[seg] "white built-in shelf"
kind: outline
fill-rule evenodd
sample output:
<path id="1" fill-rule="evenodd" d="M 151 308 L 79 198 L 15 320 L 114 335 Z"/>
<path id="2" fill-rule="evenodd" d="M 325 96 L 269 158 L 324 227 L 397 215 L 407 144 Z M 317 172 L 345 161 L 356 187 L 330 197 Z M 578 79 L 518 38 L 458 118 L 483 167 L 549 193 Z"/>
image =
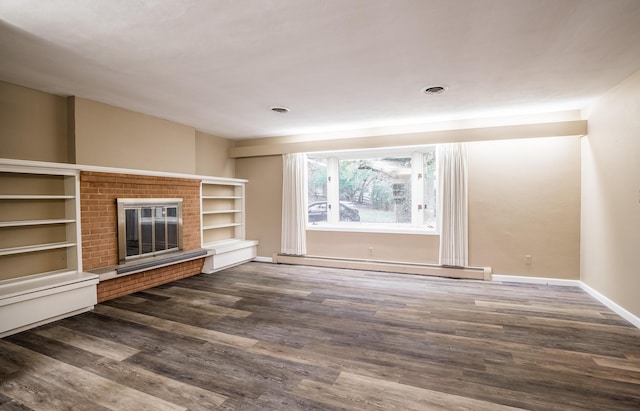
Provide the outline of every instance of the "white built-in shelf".
<path id="1" fill-rule="evenodd" d="M 21 284 L 23 279 L 41 275 L 47 278 L 61 272 L 81 272 L 81 260 L 79 178 L 79 171 L 62 167 L 47 167 L 45 163 L 19 161 L 7 159 L 0 159 L 0 205 L 9 212 L 0 223 L 4 244 L 0 248 L 0 271 Z M 60 258 L 53 258 L 42 252 L 50 250 L 59 251 Z"/>
<path id="2" fill-rule="evenodd" d="M 10 194 L 8 195 L 0 195 L 0 200 L 48 200 L 69 199 L 73 199 L 76 197 L 72 195 L 14 195 Z"/>
<path id="3" fill-rule="evenodd" d="M 31 226 L 60 224 L 73 223 L 76 221 L 72 219 L 45 219 L 43 220 L 33 220 L 11 221 L 0 221 L 0 228 L 9 227 Z"/>
<path id="4" fill-rule="evenodd" d="M 212 178 L 211 180 L 202 180 L 201 195 L 201 212 L 202 244 L 220 241 L 235 240 L 244 240 L 244 180 L 238 180 L 232 181 Z"/>
<path id="5" fill-rule="evenodd" d="M 215 196 L 205 195 L 207 196 L 202 196 L 202 199 L 241 199 L 244 197 L 240 196 Z"/>
<path id="6" fill-rule="evenodd" d="M 62 269 L 43 272 L 39 274 L 0 281 L 0 315 L 3 320 L 0 324 L 0 338 L 44 324 L 92 309 L 97 302 L 96 286 L 98 282 L 98 275 L 73 270 Z"/>
<path id="7" fill-rule="evenodd" d="M 217 254 L 221 254 L 246 248 L 253 247 L 257 246 L 258 241 L 252 240 L 245 240 L 233 239 L 231 240 L 225 240 L 208 243 L 203 244 L 203 248 L 207 249 L 210 252 L 208 253 L 213 255 Z"/>
<path id="8" fill-rule="evenodd" d="M 41 251 L 57 249 L 74 247 L 78 246 L 76 242 L 56 242 L 54 243 L 47 243 L 24 246 L 4 248 L 0 249 L 0 256 L 7 255 L 20 254 Z"/>
<path id="9" fill-rule="evenodd" d="M 212 178 L 202 181 L 201 194 L 201 207 L 202 247 L 208 251 L 202 271 L 206 273 L 212 273 L 251 260 L 256 256 L 257 248 L 257 241 L 245 240 L 245 201 L 244 197 L 246 180 L 240 180 L 232 181 Z"/>
<path id="10" fill-rule="evenodd" d="M 255 258 L 257 254 L 257 248 L 258 242 L 249 240 L 231 239 L 233 240 L 225 240 L 208 243 L 203 246 L 208 252 L 207 258 L 205 260 L 202 271 L 204 273 L 213 273 L 251 260 Z"/>
<path id="11" fill-rule="evenodd" d="M 79 183 L 80 170 L 75 166 L 71 165 L 0 158 L 0 206 L 4 210 L 3 219 L 0 223 L 2 242 L 0 249 L 0 271 L 5 279 L 0 281 L 0 338 L 40 325 L 91 309 L 96 303 L 98 276 L 82 272 Z"/>
<path id="12" fill-rule="evenodd" d="M 236 213 L 240 213 L 243 211 L 238 209 L 234 209 L 232 210 L 217 210 L 203 211 L 202 213 L 203 215 L 214 214 L 219 214 Z"/>
<path id="13" fill-rule="evenodd" d="M 220 224 L 208 225 L 201 227 L 205 230 L 223 228 L 230 227 L 234 227 L 241 226 L 241 224 L 239 223 L 224 223 Z"/>
<path id="14" fill-rule="evenodd" d="M 0 281 L 0 301 L 11 299 L 17 295 L 36 292 L 50 288 L 63 286 L 87 278 L 96 278 L 92 274 L 65 269 L 60 269 L 20 278 L 16 279 L 11 279 Z"/>

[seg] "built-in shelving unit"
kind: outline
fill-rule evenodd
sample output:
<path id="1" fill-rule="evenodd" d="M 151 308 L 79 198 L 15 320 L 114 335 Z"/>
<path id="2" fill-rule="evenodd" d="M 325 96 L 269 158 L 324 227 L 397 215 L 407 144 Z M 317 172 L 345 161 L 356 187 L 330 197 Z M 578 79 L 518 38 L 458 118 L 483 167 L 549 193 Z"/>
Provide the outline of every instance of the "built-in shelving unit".
<path id="1" fill-rule="evenodd" d="M 210 273 L 251 260 L 256 257 L 257 247 L 257 241 L 245 240 L 245 233 L 244 195 L 246 180 L 232 179 L 212 179 L 202 180 L 201 191 L 201 207 L 202 247 L 208 250 L 208 256 L 205 261 L 203 272 Z"/>
<path id="2" fill-rule="evenodd" d="M 40 163 L 0 159 L 0 315 L 2 319 L 0 326 L 0 337 L 29 327 L 92 308 L 96 301 L 95 288 L 98 276 L 82 273 L 80 229 L 79 171 L 62 167 L 45 167 Z"/>

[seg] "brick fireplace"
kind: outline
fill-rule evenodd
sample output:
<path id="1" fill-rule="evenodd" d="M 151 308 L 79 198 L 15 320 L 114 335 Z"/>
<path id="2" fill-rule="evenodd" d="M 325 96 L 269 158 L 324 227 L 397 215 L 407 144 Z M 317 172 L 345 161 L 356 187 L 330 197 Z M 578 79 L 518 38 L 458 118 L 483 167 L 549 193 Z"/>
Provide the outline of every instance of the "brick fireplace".
<path id="1" fill-rule="evenodd" d="M 192 179 L 83 171 L 80 176 L 82 251 L 83 270 L 88 271 L 117 266 L 119 262 L 118 252 L 117 211 L 116 199 L 121 198 L 182 198 L 182 243 L 184 251 L 197 250 L 201 247 L 200 214 L 200 180 Z M 129 294 L 165 283 L 197 274 L 201 272 L 205 257 L 196 259 L 102 281 L 97 285 L 98 302 Z"/>

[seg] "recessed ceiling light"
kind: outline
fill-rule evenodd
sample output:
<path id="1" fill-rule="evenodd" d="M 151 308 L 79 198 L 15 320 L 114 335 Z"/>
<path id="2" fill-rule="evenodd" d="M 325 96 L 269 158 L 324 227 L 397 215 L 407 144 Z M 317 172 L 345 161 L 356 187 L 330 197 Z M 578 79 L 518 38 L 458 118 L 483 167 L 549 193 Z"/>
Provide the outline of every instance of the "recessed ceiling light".
<path id="1" fill-rule="evenodd" d="M 446 88 L 447 87 L 441 86 L 430 86 L 423 89 L 422 90 L 424 94 L 430 95 L 441 94 L 445 92 Z"/>
<path id="2" fill-rule="evenodd" d="M 286 113 L 290 112 L 290 109 L 286 107 L 282 106 L 275 106 L 270 108 L 273 112 L 282 113 Z"/>

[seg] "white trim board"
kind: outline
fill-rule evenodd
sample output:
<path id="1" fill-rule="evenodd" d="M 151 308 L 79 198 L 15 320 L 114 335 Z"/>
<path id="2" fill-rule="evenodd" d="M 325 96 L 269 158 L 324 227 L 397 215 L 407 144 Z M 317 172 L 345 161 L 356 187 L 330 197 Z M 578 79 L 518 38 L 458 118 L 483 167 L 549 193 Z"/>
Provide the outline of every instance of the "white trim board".
<path id="1" fill-rule="evenodd" d="M 0 165 L 5 166 L 9 166 L 48 169 L 56 169 L 56 172 L 63 173 L 65 172 L 70 173 L 82 171 L 110 173 L 140 175 L 158 177 L 181 178 L 186 179 L 199 180 L 207 182 L 225 182 L 231 184 L 237 184 L 249 182 L 245 179 L 242 179 L 191 174 L 171 172 L 125 168 L 62 163 L 15 159 L 0 158 Z"/>
<path id="2" fill-rule="evenodd" d="M 636 327 L 640 329 L 640 318 L 631 313 L 608 298 L 588 285 L 581 281 L 580 282 L 580 288 L 586 292 L 606 306 L 619 315 L 628 321 Z"/>
<path id="3" fill-rule="evenodd" d="M 493 274 L 491 277 L 491 281 L 508 282 L 522 283 L 539 284 L 546 285 L 569 286 L 580 287 L 581 281 L 577 280 L 536 277 L 517 276 L 507 275 L 497 275 Z"/>
<path id="4" fill-rule="evenodd" d="M 272 263 L 273 263 L 273 258 L 271 257 L 267 257 L 257 256 L 255 257 L 254 257 L 253 261 L 257 262 Z"/>
<path id="5" fill-rule="evenodd" d="M 538 277 L 512 276 L 510 275 L 491 275 L 492 281 L 524 283 L 563 286 L 571 286 L 578 287 L 636 327 L 640 329 L 640 318 L 636 316 L 580 280 L 561 279 Z"/>

